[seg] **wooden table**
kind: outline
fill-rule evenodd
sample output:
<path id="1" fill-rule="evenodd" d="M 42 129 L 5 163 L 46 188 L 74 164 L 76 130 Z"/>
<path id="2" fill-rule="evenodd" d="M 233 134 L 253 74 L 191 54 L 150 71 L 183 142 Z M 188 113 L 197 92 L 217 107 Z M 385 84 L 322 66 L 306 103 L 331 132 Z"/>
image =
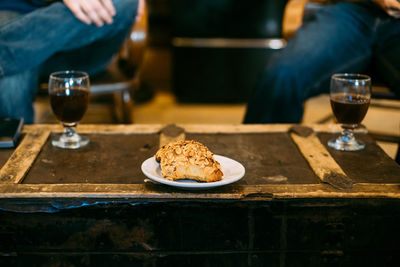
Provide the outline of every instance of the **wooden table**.
<path id="1" fill-rule="evenodd" d="M 400 246 L 400 167 L 379 148 L 372 138 L 365 134 L 358 135 L 367 145 L 365 150 L 357 152 L 345 152 L 335 151 L 325 146 L 327 140 L 336 136 L 339 130 L 338 125 L 311 125 L 317 139 L 291 131 L 293 125 L 181 125 L 186 139 L 194 139 L 208 146 L 214 153 L 232 158 L 242 163 L 246 169 L 246 175 L 236 183 L 208 190 L 189 191 L 154 183 L 145 177 L 140 169 L 141 163 L 156 152 L 165 135 L 165 125 L 80 125 L 77 130 L 91 139 L 89 146 L 76 150 L 65 150 L 53 147 L 48 140 L 62 129 L 57 125 L 25 125 L 22 141 L 16 150 L 0 150 L 0 236 L 0 263 L 25 266 L 34 263 L 41 266 L 63 263 L 78 266 L 100 265 L 181 266 L 307 266 L 365 264 L 369 266 L 395 266 L 399 264 Z M 352 183 L 352 187 L 341 189 L 322 181 L 321 171 L 336 165 Z"/>

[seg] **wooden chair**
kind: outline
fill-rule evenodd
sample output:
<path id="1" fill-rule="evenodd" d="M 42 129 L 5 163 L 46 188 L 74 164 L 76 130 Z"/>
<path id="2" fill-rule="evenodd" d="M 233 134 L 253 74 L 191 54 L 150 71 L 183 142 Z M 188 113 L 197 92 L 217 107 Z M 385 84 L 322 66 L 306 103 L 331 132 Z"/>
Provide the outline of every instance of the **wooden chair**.
<path id="1" fill-rule="evenodd" d="M 320 5 L 323 5 L 323 1 L 317 2 L 319 1 L 312 1 L 315 3 L 309 4 L 307 0 L 291 0 L 288 4 L 290 9 L 290 5 L 295 6 L 296 10 L 296 14 L 289 14 L 297 16 L 293 18 L 286 18 L 286 22 L 293 22 L 290 28 L 283 28 L 287 30 L 286 37 L 289 38 L 293 35 L 296 30 L 301 26 L 302 17 L 312 14 Z M 389 87 L 380 80 L 378 75 L 375 74 L 373 70 L 369 69 L 366 74 L 370 75 L 373 82 L 372 92 L 371 99 L 389 100 L 400 101 L 400 96 L 391 91 Z M 369 133 L 376 141 L 380 141 L 385 142 L 394 143 L 398 145 L 398 149 L 395 158 L 396 162 L 400 164 L 400 136 L 396 135 L 392 135 L 380 133 L 379 132 L 369 131 Z M 390 105 L 384 104 L 377 102 L 372 101 L 371 106 L 378 106 L 382 108 L 400 109 L 399 106 Z M 333 117 L 332 115 L 328 115 L 317 122 L 318 123 L 324 123 L 331 120 Z M 289 17 L 287 13 L 285 17 Z"/>
<path id="2" fill-rule="evenodd" d="M 133 123 L 133 102 L 132 95 L 138 87 L 139 79 L 136 69 L 132 77 L 125 74 L 119 65 L 119 59 L 117 59 L 111 64 L 110 64 L 106 70 L 90 78 L 91 82 L 91 87 L 90 89 L 91 97 L 96 97 L 104 95 L 112 95 L 111 104 L 112 102 L 111 109 L 113 120 L 118 123 Z"/>
<path id="3" fill-rule="evenodd" d="M 111 101 L 106 101 L 111 103 L 111 109 L 113 120 L 117 123 L 133 123 L 133 111 L 134 103 L 133 99 L 135 94 L 139 89 L 141 85 L 140 76 L 140 68 L 144 52 L 147 42 L 147 9 L 144 0 L 140 0 L 137 16 L 129 37 L 124 43 L 121 48 L 107 68 L 103 72 L 90 76 L 90 81 L 91 85 L 90 90 L 91 97 L 108 96 L 112 97 Z M 47 93 L 47 81 L 40 83 L 40 90 Z"/>
<path id="4" fill-rule="evenodd" d="M 123 45 L 115 59 L 108 67 L 105 71 L 92 77 L 91 82 L 91 95 L 95 96 L 100 95 L 112 95 L 113 99 L 112 112 L 115 121 L 119 123 L 133 123 L 133 117 L 134 95 L 139 89 L 141 85 L 140 76 L 140 68 L 142 61 L 144 52 L 147 42 L 147 30 L 148 26 L 147 19 L 147 10 L 145 0 L 140 0 L 136 20 L 134 24 L 129 37 Z"/>
<path id="5" fill-rule="evenodd" d="M 383 83 L 378 80 L 373 74 L 370 74 L 374 85 L 372 89 L 372 93 L 371 97 L 373 101 L 374 99 L 379 100 L 391 100 L 400 103 L 400 96 L 396 94 L 392 91 Z M 377 141 L 387 142 L 390 143 L 394 143 L 398 146 L 396 155 L 394 160 L 400 165 L 400 135 L 384 134 L 377 132 L 373 131 L 369 131 L 369 134 Z M 372 101 L 371 106 L 382 108 L 396 109 L 400 110 L 400 105 L 392 105 L 385 103 L 381 103 L 377 101 L 376 102 Z M 376 78 L 375 81 L 374 83 L 374 78 Z M 399 126 L 400 128 L 400 121 Z"/>

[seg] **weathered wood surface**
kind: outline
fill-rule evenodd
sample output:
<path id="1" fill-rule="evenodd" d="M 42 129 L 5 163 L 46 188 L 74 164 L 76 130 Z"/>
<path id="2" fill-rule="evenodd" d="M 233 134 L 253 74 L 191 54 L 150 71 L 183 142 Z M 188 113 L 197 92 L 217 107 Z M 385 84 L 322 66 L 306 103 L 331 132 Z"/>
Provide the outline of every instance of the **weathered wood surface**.
<path id="1" fill-rule="evenodd" d="M 185 140 L 186 137 L 184 129 L 175 125 L 169 125 L 161 129 L 159 137 L 159 147 L 162 147 L 167 144 L 173 142 Z"/>
<path id="2" fill-rule="evenodd" d="M 326 141 L 341 131 L 336 125 L 318 128 L 317 136 L 330 155 L 355 183 L 351 190 L 338 190 L 320 181 L 288 133 L 291 125 L 251 126 L 230 125 L 225 127 L 211 126 L 184 126 L 186 139 L 193 139 L 205 144 L 214 152 L 240 161 L 246 168 L 246 176 L 236 183 L 206 191 L 186 191 L 163 185 L 144 182 L 145 177 L 140 170 L 140 164 L 158 149 L 164 125 L 102 126 L 81 125 L 77 130 L 91 138 L 90 146 L 76 150 L 64 150 L 52 147 L 48 140 L 42 147 L 21 183 L 0 183 L 0 266 L 230 266 L 399 266 L 400 212 L 400 167 L 383 152 L 368 135 L 359 136 L 367 145 L 366 149 L 358 153 L 343 153 L 326 148 Z M 35 125 L 24 129 L 26 135 L 31 131 L 51 131 L 50 138 L 62 130 L 58 125 L 42 126 Z M 10 155 L 10 150 L 0 152 Z"/>
<path id="3" fill-rule="evenodd" d="M 79 206 L 77 201 L 71 200 L 49 198 L 47 199 L 33 199 L 18 203 L 20 207 L 31 201 L 43 212 L 34 212 L 27 210 L 23 213 L 0 210 L 0 251 L 10 257 L 0 257 L 0 263 L 5 259 L 15 259 L 19 264 L 3 264 L 2 266 L 186 266 L 306 266 L 312 267 L 329 266 L 399 266 L 399 247 L 400 199 L 322 199 L 318 198 L 268 201 L 205 202 L 187 201 L 152 201 L 133 202 L 128 199 L 120 199 L 113 202 L 98 200 L 84 200 L 85 205 Z"/>
<path id="4" fill-rule="evenodd" d="M 290 124 L 252 124 L 248 125 L 238 124 L 215 125 L 201 124 L 176 124 L 177 127 L 182 127 L 186 132 L 191 133 L 244 133 L 287 132 L 294 125 Z M 127 133 L 158 133 L 168 125 L 158 124 L 133 124 L 129 125 L 101 124 L 82 124 L 77 127 L 78 132 L 83 133 L 100 133 L 104 134 Z M 310 127 L 316 132 L 338 133 L 341 132 L 341 127 L 336 124 L 305 124 L 304 126 Z M 25 125 L 23 131 L 24 132 L 28 132 L 36 129 L 43 130 L 49 130 L 53 132 L 62 132 L 62 127 L 57 124 L 36 124 L 32 125 Z"/>
<path id="5" fill-rule="evenodd" d="M 366 143 L 366 148 L 355 153 L 339 151 L 329 148 L 328 150 L 330 154 L 340 166 L 348 176 L 352 179 L 354 183 L 369 183 L 374 185 L 377 184 L 400 184 L 400 166 L 385 153 L 370 136 L 361 134 L 356 137 Z M 338 134 L 330 134 L 322 132 L 318 134 L 318 136 L 322 144 L 327 144 L 328 140 L 338 136 Z"/>
<path id="6" fill-rule="evenodd" d="M 296 144 L 304 158 L 306 159 L 316 175 L 319 177 L 322 182 L 327 183 L 338 189 L 345 190 L 349 190 L 353 185 L 352 181 L 344 172 L 334 159 L 330 155 L 328 151 L 311 128 L 300 126 L 296 126 L 290 129 L 290 135 Z"/>
<path id="7" fill-rule="evenodd" d="M 145 177 L 141 171 L 140 166 L 144 160 L 154 155 L 158 148 L 158 134 L 108 135 L 88 135 L 91 140 L 91 145 L 78 150 L 63 150 L 53 147 L 48 141 L 23 182 L 24 184 L 37 183 L 49 184 L 56 183 L 108 183 L 131 184 L 142 184 Z M 296 147 L 287 134 L 278 133 L 236 134 L 201 134 L 193 135 L 188 133 L 186 138 L 200 141 L 209 147 L 215 154 L 224 155 L 243 163 L 246 169 L 246 177 L 235 184 L 242 185 L 283 184 L 312 184 L 319 183 L 318 179 L 309 167 L 306 161 L 298 152 Z M 98 153 L 102 151 L 107 153 Z"/>
<path id="8" fill-rule="evenodd" d="M 51 131 L 45 130 L 44 131 L 38 130 L 34 130 L 25 134 L 20 145 L 16 149 L 10 158 L 6 163 L 0 170 L 0 183 L 20 183 L 31 166 L 42 148 L 48 137 Z"/>
<path id="9" fill-rule="evenodd" d="M 331 186 L 326 184 L 286 185 L 257 185 L 259 186 L 228 185 L 223 188 L 204 191 L 191 191 L 177 190 L 163 185 L 149 184 L 140 185 L 135 184 L 43 184 L 0 184 L 0 198 L 70 198 L 77 199 L 81 198 L 116 199 L 125 199 L 129 198 L 133 201 L 160 200 L 166 201 L 171 200 L 201 200 L 257 200 L 280 199 L 319 198 L 400 198 L 399 184 L 377 184 L 373 186 L 369 184 L 355 184 L 350 192 L 348 191 L 333 190 Z"/>
<path id="10" fill-rule="evenodd" d="M 7 162 L 14 151 L 14 149 L 12 148 L 4 148 L 0 150 L 0 168 Z"/>
<path id="11" fill-rule="evenodd" d="M 98 197 L 111 198 L 127 197 L 141 199 L 238 199 L 255 198 L 344 197 L 382 197 L 399 198 L 400 167 L 383 152 L 369 136 L 363 135 L 359 137 L 367 143 L 367 149 L 356 153 L 340 152 L 326 148 L 331 156 L 355 183 L 353 189 L 347 192 L 341 192 L 330 186 L 321 183 L 308 162 L 299 151 L 288 132 L 292 125 L 177 125 L 185 130 L 185 139 L 193 139 L 205 144 L 215 153 L 236 159 L 246 167 L 246 176 L 236 183 L 212 190 L 194 191 L 184 191 L 171 187 L 145 182 L 146 178 L 140 170 L 141 162 L 154 155 L 160 144 L 160 132 L 166 125 L 80 125 L 77 130 L 91 139 L 89 146 L 76 150 L 65 150 L 54 147 L 48 142 L 43 143 L 44 138 L 22 142 L 1 171 L 6 174 L 17 170 L 24 179 L 10 180 L 5 184 L 0 185 L 1 198 L 55 197 L 94 198 Z M 25 165 L 10 171 L 7 166 L 18 166 L 18 157 L 13 157 L 19 151 L 26 149 L 26 143 L 35 143 L 36 157 L 31 165 Z M 326 141 L 339 133 L 340 129 L 337 125 L 311 125 L 325 147 Z M 51 132 L 50 138 L 62 131 L 60 125 L 33 125 L 24 127 L 24 133 L 43 132 L 42 137 Z M 12 185 L 16 180 L 21 183 Z"/>

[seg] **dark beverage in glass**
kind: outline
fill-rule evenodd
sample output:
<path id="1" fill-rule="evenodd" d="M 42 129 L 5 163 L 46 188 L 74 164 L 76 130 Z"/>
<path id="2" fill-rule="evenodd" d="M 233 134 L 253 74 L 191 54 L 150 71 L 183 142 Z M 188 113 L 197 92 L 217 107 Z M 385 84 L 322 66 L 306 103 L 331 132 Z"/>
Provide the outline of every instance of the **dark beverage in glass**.
<path id="1" fill-rule="evenodd" d="M 50 102 L 53 112 L 58 120 L 62 123 L 64 130 L 62 135 L 53 139 L 52 140 L 52 145 L 61 148 L 76 149 L 86 145 L 90 142 L 87 137 L 79 135 L 76 131 L 76 127 L 87 110 L 89 99 L 90 83 L 88 74 L 84 72 L 74 71 L 61 71 L 50 74 L 48 88 L 49 90 Z"/>
<path id="2" fill-rule="evenodd" d="M 82 90 L 78 88 L 73 88 L 68 90 L 63 89 L 50 93 L 50 101 L 52 109 L 57 119 L 63 122 L 71 123 L 76 122 L 81 120 L 87 109 L 88 104 L 89 100 L 89 92 L 86 90 Z"/>
<path id="3" fill-rule="evenodd" d="M 361 123 L 365 116 L 367 112 L 369 105 L 370 101 L 368 97 L 362 95 L 352 94 L 348 94 L 338 93 L 340 94 L 335 94 L 331 96 L 330 101 L 333 113 L 337 119 L 338 123 L 349 125 L 357 125 Z"/>
<path id="4" fill-rule="evenodd" d="M 369 76 L 361 74 L 351 74 L 345 73 L 343 74 L 335 74 L 331 77 L 330 94 L 330 100 L 333 113 L 343 130 L 339 137 L 328 141 L 328 146 L 337 150 L 354 151 L 364 149 L 365 145 L 362 141 L 355 139 L 353 131 L 358 126 L 364 118 L 367 112 L 369 106 L 371 94 L 371 80 Z"/>

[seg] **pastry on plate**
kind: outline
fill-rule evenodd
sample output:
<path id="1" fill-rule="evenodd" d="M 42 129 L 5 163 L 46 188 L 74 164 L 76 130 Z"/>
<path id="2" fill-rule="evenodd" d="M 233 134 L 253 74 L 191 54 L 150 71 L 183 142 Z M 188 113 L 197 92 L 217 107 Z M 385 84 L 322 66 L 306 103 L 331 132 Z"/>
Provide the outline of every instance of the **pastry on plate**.
<path id="1" fill-rule="evenodd" d="M 200 143 L 192 140 L 188 140 L 186 141 L 180 141 L 168 143 L 162 147 L 156 152 L 155 157 L 156 161 L 160 163 L 162 175 L 168 180 L 191 179 L 201 182 L 213 182 L 221 180 L 223 175 L 220 164 L 214 159 L 213 154 L 207 147 Z"/>

